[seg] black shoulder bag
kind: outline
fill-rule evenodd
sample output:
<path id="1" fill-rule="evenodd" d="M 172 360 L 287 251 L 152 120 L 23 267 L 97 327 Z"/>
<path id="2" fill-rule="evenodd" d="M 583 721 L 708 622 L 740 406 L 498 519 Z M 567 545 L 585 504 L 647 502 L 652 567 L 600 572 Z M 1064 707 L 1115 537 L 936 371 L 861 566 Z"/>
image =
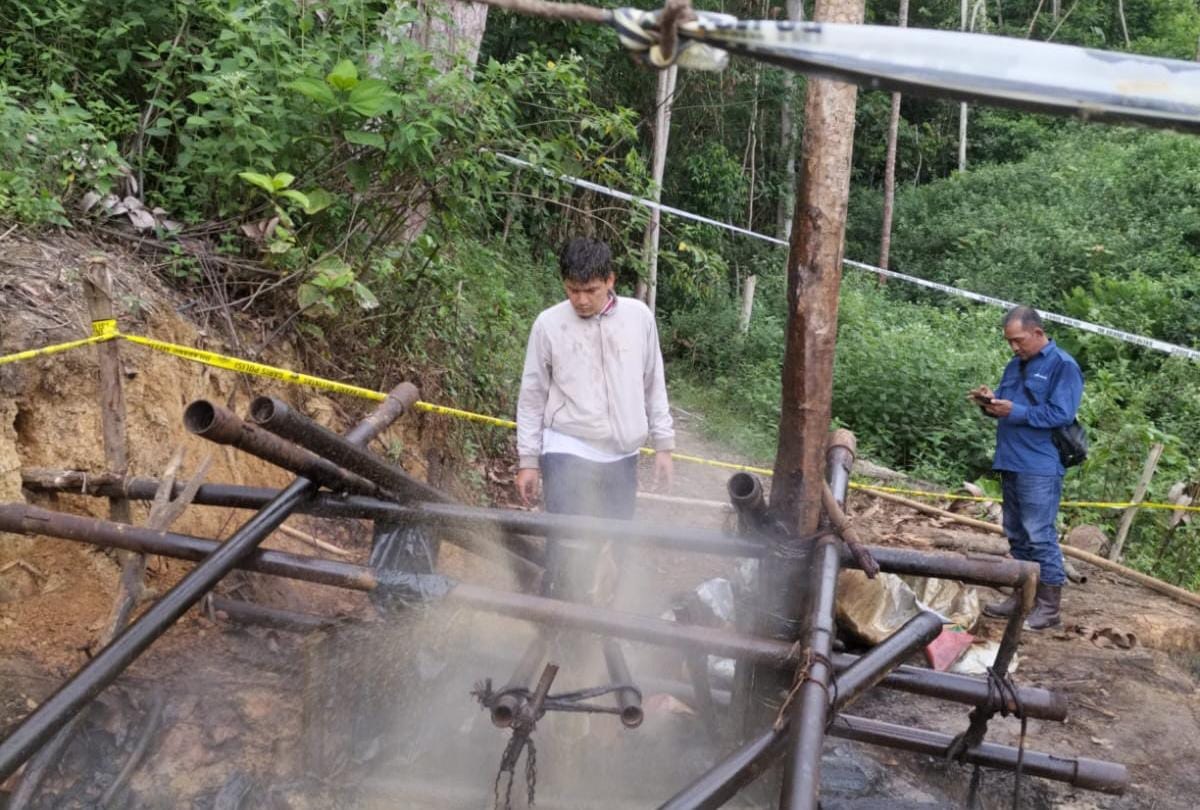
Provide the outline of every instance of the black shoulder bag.
<path id="1" fill-rule="evenodd" d="M 1060 461 L 1066 469 L 1081 464 L 1087 457 L 1089 447 L 1085 430 L 1076 417 L 1072 423 L 1064 427 L 1053 428 L 1051 436 L 1052 441 L 1059 454 Z M 1026 371 L 1025 364 L 1020 364 L 1020 372 L 1023 386 L 1027 395 L 1035 406 L 1039 404 L 1035 396 L 1026 384 Z"/>

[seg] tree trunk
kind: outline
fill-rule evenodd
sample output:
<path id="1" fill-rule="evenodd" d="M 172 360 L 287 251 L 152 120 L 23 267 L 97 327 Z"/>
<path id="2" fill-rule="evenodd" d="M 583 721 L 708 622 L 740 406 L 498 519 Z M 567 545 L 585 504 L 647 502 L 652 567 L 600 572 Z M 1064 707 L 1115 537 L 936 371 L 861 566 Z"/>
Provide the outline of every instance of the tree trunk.
<path id="1" fill-rule="evenodd" d="M 788 262 L 788 296 L 789 316 L 782 376 L 783 385 L 778 446 L 771 497 L 771 509 L 798 535 L 815 532 L 820 514 L 826 440 L 831 418 L 832 378 L 843 245 L 849 189 L 856 97 L 855 86 L 823 79 L 809 79 L 805 110 L 805 131 L 802 146 L 801 177 Z M 816 5 L 817 21 L 862 23 L 863 0 L 825 0 Z"/>
<path id="2" fill-rule="evenodd" d="M 380 36 L 393 43 L 406 38 L 417 42 L 432 54 L 433 63 L 442 72 L 450 70 L 461 57 L 470 69 L 476 61 L 486 25 L 488 6 L 468 0 L 418 0 L 417 8 L 419 15 L 416 21 L 398 25 L 386 14 L 380 26 Z M 405 210 L 397 241 L 408 245 L 422 234 L 432 212 L 427 189 L 416 188 L 412 191 L 418 200 L 413 203 L 405 202 L 399 205 Z"/>
<path id="3" fill-rule="evenodd" d="M 671 111 L 677 76 L 677 67 L 673 65 L 665 70 L 659 71 L 656 96 L 654 137 L 652 156 L 652 200 L 657 204 L 661 199 L 661 190 L 670 132 Z M 636 295 L 654 312 L 656 308 L 658 251 L 660 236 L 661 211 L 656 207 L 651 209 L 643 241 L 643 253 L 647 268 L 647 278 L 638 282 Z"/>
<path id="4" fill-rule="evenodd" d="M 782 394 L 778 446 L 770 498 L 770 514 L 788 533 L 773 543 L 771 555 L 759 562 L 753 630 L 757 635 L 793 641 L 803 637 L 808 606 L 812 541 L 806 537 L 817 530 L 822 512 L 826 443 L 831 420 L 833 364 L 837 329 L 837 315 L 855 119 L 856 86 L 828 80 L 809 78 L 807 84 L 799 185 L 788 260 L 788 320 L 782 374 Z M 741 665 L 735 686 L 737 706 L 744 711 L 744 732 L 755 735 L 778 716 L 781 695 L 786 694 L 794 677 L 790 672 L 763 666 Z M 814 19 L 827 22 L 862 23 L 864 0 L 817 0 Z M 778 778 L 760 779 L 763 795 L 778 796 Z"/>
<path id="5" fill-rule="evenodd" d="M 885 166 L 883 209 L 878 267 L 888 269 L 892 229 L 895 183 L 895 169 L 901 98 L 901 93 L 892 93 Z M 898 25 L 901 29 L 907 27 L 908 8 L 909 4 L 908 0 L 900 0 Z M 881 285 L 887 282 L 886 276 L 880 275 L 878 280 Z"/>
<path id="6" fill-rule="evenodd" d="M 435 65 L 444 70 L 452 66 L 457 58 L 461 58 L 471 66 L 476 62 L 487 20 L 488 6 L 482 3 L 459 0 L 421 0 L 416 4 L 421 16 L 417 21 L 408 26 L 407 36 L 419 43 L 433 55 Z"/>

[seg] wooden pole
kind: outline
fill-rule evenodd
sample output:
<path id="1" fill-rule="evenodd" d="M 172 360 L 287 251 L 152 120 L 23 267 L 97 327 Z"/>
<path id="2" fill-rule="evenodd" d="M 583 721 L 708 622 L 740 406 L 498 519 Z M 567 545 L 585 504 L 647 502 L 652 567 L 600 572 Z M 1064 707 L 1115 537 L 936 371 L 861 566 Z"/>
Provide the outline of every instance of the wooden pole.
<path id="1" fill-rule="evenodd" d="M 660 202 L 670 130 L 671 112 L 677 77 L 677 67 L 673 65 L 659 72 L 656 96 L 655 124 L 652 161 L 652 200 L 656 203 Z M 650 212 L 650 218 L 645 231 L 643 247 L 645 261 L 647 265 L 647 279 L 638 284 L 638 296 L 654 312 L 656 308 L 658 251 L 660 235 L 661 211 L 655 206 Z"/>
<path id="2" fill-rule="evenodd" d="M 782 373 L 781 417 L 770 507 L 798 535 L 810 534 L 818 528 L 824 484 L 825 453 L 832 408 L 832 379 L 844 234 L 849 191 L 857 87 L 824 79 L 810 79 L 807 87 L 801 173 L 788 262 L 788 327 Z M 816 5 L 816 21 L 862 23 L 863 0 L 826 0 Z"/>
<path id="3" fill-rule="evenodd" d="M 966 155 L 967 151 L 967 132 L 968 106 L 966 102 L 961 102 L 960 109 L 958 155 L 958 169 L 961 173 L 966 171 L 967 161 Z M 960 0 L 960 9 L 961 15 L 960 30 L 967 31 L 967 14 L 968 0 Z"/>
<path id="4" fill-rule="evenodd" d="M 739 330 L 742 334 L 748 332 L 752 316 L 754 298 L 757 282 L 757 274 L 751 274 L 745 280 L 743 284 L 742 297 L 740 305 L 739 320 Z"/>
<path id="5" fill-rule="evenodd" d="M 892 93 L 885 164 L 883 209 L 880 242 L 879 267 L 885 269 L 889 266 L 895 186 L 895 169 L 901 100 L 901 93 Z M 909 4 L 909 0 L 900 0 L 898 25 L 901 29 L 907 27 Z M 886 284 L 887 278 L 881 274 L 878 278 L 879 285 Z"/>
<path id="6" fill-rule="evenodd" d="M 761 635 L 788 641 L 803 639 L 810 614 L 810 564 L 822 511 L 827 448 L 832 406 L 832 378 L 843 245 L 849 189 L 857 89 L 853 85 L 811 77 L 807 82 L 800 173 L 788 261 L 788 323 L 783 360 L 780 429 L 769 510 L 787 536 L 772 543 L 772 552 L 758 567 L 757 604 L 753 607 L 755 630 Z M 758 666 L 739 666 L 735 688 L 735 703 L 743 711 L 745 732 L 755 734 L 777 717 L 780 693 L 787 693 L 792 675 Z M 864 0 L 817 0 L 814 17 L 817 22 L 862 23 Z M 760 788 L 770 794 L 777 790 L 774 779 L 766 779 Z"/>
<path id="7" fill-rule="evenodd" d="M 1132 505 L 1125 509 L 1119 524 L 1117 533 L 1107 558 L 1114 561 L 1119 559 L 1134 519 L 1141 503 L 1161 457 L 1164 447 L 1163 443 L 1154 443 L 1151 448 L 1146 460 L 1141 476 L 1136 486 L 1134 494 L 1131 500 Z"/>
<path id="8" fill-rule="evenodd" d="M 99 360 L 101 425 L 106 465 L 109 472 L 124 477 L 128 471 L 126 420 L 126 408 L 121 379 L 119 341 L 107 341 L 96 345 Z M 83 281 L 84 294 L 92 321 L 113 319 L 111 275 L 103 259 L 93 262 Z M 109 498 L 109 517 L 113 522 L 131 523 L 131 514 L 128 500 L 121 498 Z"/>

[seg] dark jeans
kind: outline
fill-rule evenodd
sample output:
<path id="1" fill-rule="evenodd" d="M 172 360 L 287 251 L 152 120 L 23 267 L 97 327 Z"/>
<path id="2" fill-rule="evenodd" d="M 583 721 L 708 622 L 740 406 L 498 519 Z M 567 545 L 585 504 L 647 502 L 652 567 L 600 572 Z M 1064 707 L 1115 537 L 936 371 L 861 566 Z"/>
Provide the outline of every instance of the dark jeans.
<path id="1" fill-rule="evenodd" d="M 594 462 L 569 454 L 551 453 L 541 455 L 542 486 L 546 511 L 550 513 L 630 520 L 633 516 L 636 504 L 637 476 L 637 455 L 611 463 Z M 576 601 L 586 601 L 600 548 L 597 543 L 589 541 L 576 544 L 564 538 L 547 537 L 546 569 L 542 590 L 544 595 Z M 614 556 L 619 569 L 623 559 L 622 548 L 618 543 L 614 548 Z"/>
<path id="2" fill-rule="evenodd" d="M 1040 567 L 1040 582 L 1049 585 L 1062 585 L 1066 580 L 1062 553 L 1058 540 L 1056 522 L 1062 487 L 1062 476 L 1007 472 L 1002 472 L 1003 526 L 1009 541 L 1012 555 L 1017 560 L 1036 562 Z"/>

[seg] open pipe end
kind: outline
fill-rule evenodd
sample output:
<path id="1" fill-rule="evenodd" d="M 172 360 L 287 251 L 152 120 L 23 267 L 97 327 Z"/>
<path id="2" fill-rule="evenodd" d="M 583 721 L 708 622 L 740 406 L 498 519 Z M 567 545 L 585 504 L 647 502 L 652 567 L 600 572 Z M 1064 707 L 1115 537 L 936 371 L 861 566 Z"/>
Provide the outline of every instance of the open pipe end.
<path id="1" fill-rule="evenodd" d="M 497 705 L 491 709 L 491 720 L 494 726 L 501 728 L 506 728 L 511 727 L 515 716 L 515 713 L 512 707 L 505 705 Z"/>
<path id="2" fill-rule="evenodd" d="M 256 424 L 262 426 L 270 422 L 279 414 L 281 402 L 273 397 L 261 396 L 254 399 L 250 406 L 250 418 Z"/>
<path id="3" fill-rule="evenodd" d="M 623 726 L 627 728 L 636 728 L 641 725 L 644 719 L 644 713 L 641 706 L 630 706 L 623 707 L 620 713 L 620 720 Z"/>
<path id="4" fill-rule="evenodd" d="M 739 472 L 731 476 L 727 484 L 727 488 L 731 502 L 739 509 L 747 508 L 756 509 L 763 501 L 763 491 L 762 484 L 758 477 L 746 472 Z"/>
<path id="5" fill-rule="evenodd" d="M 201 399 L 194 401 L 187 406 L 184 412 L 183 417 L 185 428 L 192 434 L 202 436 L 217 423 L 217 406 L 207 400 Z"/>

